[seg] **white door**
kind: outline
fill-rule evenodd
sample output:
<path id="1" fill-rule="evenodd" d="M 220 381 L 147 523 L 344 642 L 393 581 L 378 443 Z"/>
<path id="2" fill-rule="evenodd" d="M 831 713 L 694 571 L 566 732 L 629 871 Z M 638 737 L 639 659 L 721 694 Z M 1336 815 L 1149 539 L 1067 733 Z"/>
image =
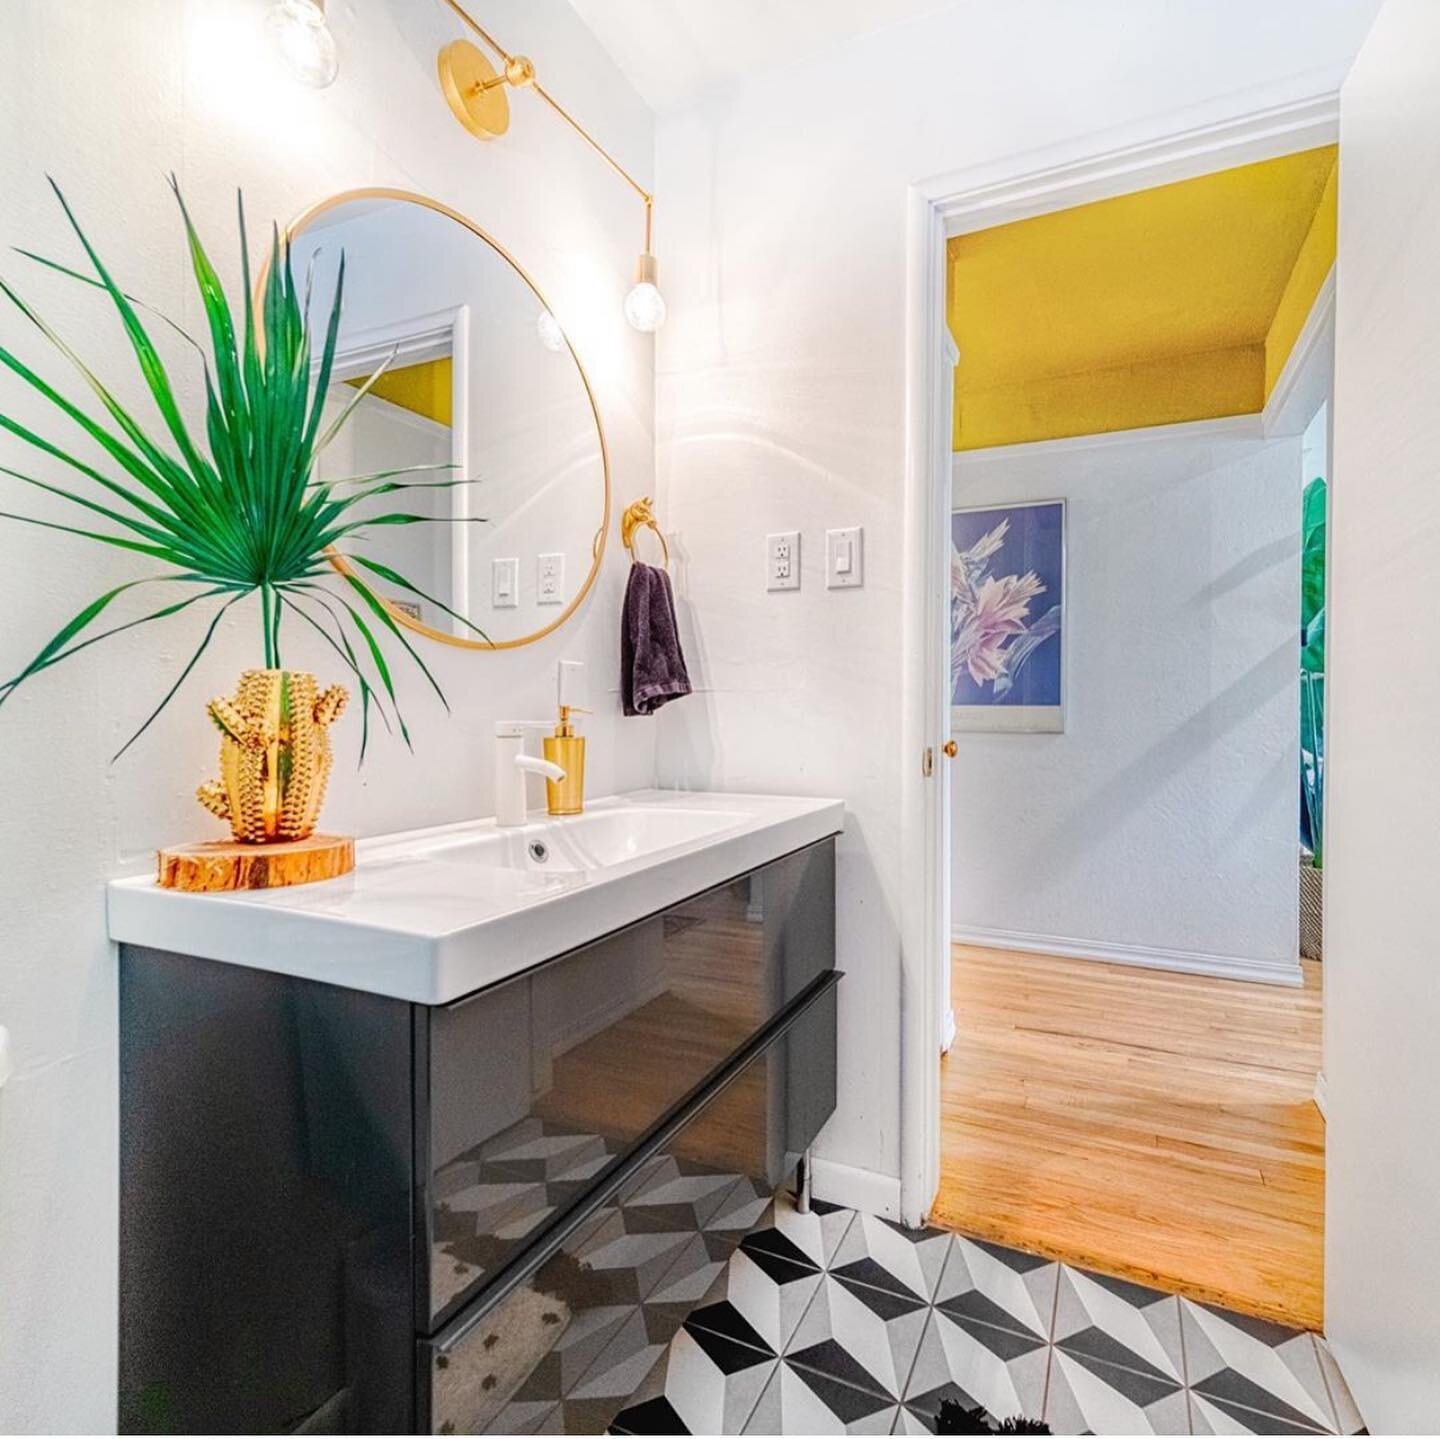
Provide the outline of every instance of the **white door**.
<path id="1" fill-rule="evenodd" d="M 1440 1424 L 1440 882 L 1440 637 L 1436 628 L 1440 575 L 1440 0 L 1388 0 L 1342 91 L 1334 465 L 1327 655 L 1329 726 L 1325 883 L 1325 1068 L 1328 1098 L 1326 1328 L 1371 1433 L 1427 1433 Z"/>

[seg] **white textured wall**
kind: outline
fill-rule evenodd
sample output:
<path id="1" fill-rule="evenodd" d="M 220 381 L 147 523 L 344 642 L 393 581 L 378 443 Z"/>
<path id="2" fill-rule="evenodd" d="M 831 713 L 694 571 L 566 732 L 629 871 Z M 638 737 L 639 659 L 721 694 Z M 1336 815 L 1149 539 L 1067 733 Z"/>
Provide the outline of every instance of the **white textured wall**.
<path id="1" fill-rule="evenodd" d="M 679 537 L 682 622 L 701 695 L 660 715 L 660 775 L 669 782 L 837 794 L 850 801 L 850 822 L 840 851 L 841 1107 L 819 1143 L 822 1157 L 894 1176 L 899 1162 L 899 772 L 899 754 L 906 185 L 923 177 L 989 162 L 1018 174 L 1035 168 L 1034 150 L 1077 157 L 1337 86 L 1377 7 L 1377 0 L 1171 0 L 1159 5 L 1123 0 L 977 0 L 833 49 L 806 65 L 756 77 L 661 118 L 657 128 L 657 247 L 671 312 L 658 351 L 660 518 Z M 819 574 L 825 527 L 866 526 L 866 584 L 862 590 L 826 592 Z M 804 532 L 804 589 L 767 595 L 761 586 L 763 533 L 792 526 Z"/>
<path id="2" fill-rule="evenodd" d="M 619 309 L 641 235 L 641 207 L 562 125 L 529 97 L 517 98 L 512 134 L 489 147 L 473 141 L 453 122 L 434 84 L 435 46 L 456 33 L 433 0 L 331 0 L 343 69 L 333 89 L 311 93 L 278 76 L 255 46 L 262 0 L 9 1 L 0 51 L 0 264 L 130 397 L 134 371 L 103 305 L 10 254 L 12 243 L 75 256 L 43 175 L 57 176 L 126 287 L 198 324 L 166 172 L 176 170 L 200 226 L 234 277 L 233 190 L 240 184 L 257 229 L 346 186 L 387 183 L 432 193 L 472 216 L 524 260 L 571 332 L 597 386 L 621 501 L 650 488 L 652 469 L 652 343 L 625 327 Z M 105 940 L 104 882 L 145 868 L 156 844 L 214 832 L 191 793 L 215 763 L 214 736 L 199 706 L 257 658 L 258 625 L 249 615 L 228 628 L 167 715 L 117 767 L 107 761 L 168 685 L 199 636 L 184 618 L 97 648 L 24 690 L 0 712 L 0 1019 L 11 1030 L 18 1070 L 0 1097 L 0 1431 L 104 1431 L 114 1426 L 116 1166 L 115 956 Z M 500 715 L 548 713 L 559 656 L 591 663 L 591 791 L 643 786 L 653 778 L 653 726 L 620 718 L 615 693 L 617 611 L 625 564 L 616 535 L 600 589 L 573 623 L 548 641 L 514 653 L 475 656 L 436 648 L 430 656 L 455 709 L 448 720 L 414 675 L 404 674 L 417 756 L 380 737 L 362 773 L 354 773 L 358 722 L 343 723 L 327 822 L 365 834 L 489 813 L 490 725 Z M 643 177 L 652 161 L 652 119 L 562 0 L 486 0 L 485 19 L 509 45 L 530 50 L 555 90 Z M 0 523 L 0 670 L 9 675 L 86 599 L 139 570 L 116 552 Z M 0 342 L 61 373 L 13 313 L 0 313 Z M 39 412 L 10 377 L 0 378 L 0 406 L 35 419 Z M 8 481 L 0 509 L 57 512 Z M 338 679 L 326 655 L 292 635 L 294 659 Z M 34 469 L 34 456 L 0 440 L 0 463 Z"/>
<path id="3" fill-rule="evenodd" d="M 1440 778 L 1435 761 L 1440 692 L 1434 624 L 1440 517 L 1440 115 L 1440 8 L 1430 0 L 1389 0 L 1342 94 L 1337 365 L 1330 531 L 1325 899 L 1325 1066 L 1327 1093 L 1326 1327 L 1371 1433 L 1429 1433 L 1440 1416 L 1440 1150 L 1435 1141 L 1440 1103 L 1440 895 L 1433 864 Z"/>
<path id="4" fill-rule="evenodd" d="M 956 455 L 952 490 L 957 507 L 1060 498 L 1067 502 L 1066 730 L 1058 735 L 959 733 L 953 765 L 952 920 L 959 937 L 1026 946 L 1113 950 L 1137 962 L 1297 978 L 1297 842 L 1300 441 L 1237 438 L 1244 423 L 1220 422 Z"/>

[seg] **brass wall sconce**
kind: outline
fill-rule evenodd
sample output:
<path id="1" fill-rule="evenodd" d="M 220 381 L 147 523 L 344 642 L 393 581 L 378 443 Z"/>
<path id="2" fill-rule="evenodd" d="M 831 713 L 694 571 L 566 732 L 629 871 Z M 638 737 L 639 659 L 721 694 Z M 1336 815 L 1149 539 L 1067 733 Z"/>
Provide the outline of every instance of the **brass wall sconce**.
<path id="1" fill-rule="evenodd" d="M 657 284 L 658 266 L 652 250 L 653 198 L 619 163 L 537 80 L 534 64 L 527 57 L 507 52 L 456 0 L 444 0 L 450 9 L 500 60 L 499 70 L 479 47 L 466 39 L 458 39 L 442 47 L 436 60 L 439 85 L 456 120 L 477 138 L 489 140 L 502 136 L 509 129 L 510 111 L 507 89 L 530 89 L 580 136 L 641 199 L 644 206 L 644 247 L 637 261 L 634 284 L 624 302 L 624 315 L 634 329 L 652 333 L 664 323 L 666 306 Z"/>

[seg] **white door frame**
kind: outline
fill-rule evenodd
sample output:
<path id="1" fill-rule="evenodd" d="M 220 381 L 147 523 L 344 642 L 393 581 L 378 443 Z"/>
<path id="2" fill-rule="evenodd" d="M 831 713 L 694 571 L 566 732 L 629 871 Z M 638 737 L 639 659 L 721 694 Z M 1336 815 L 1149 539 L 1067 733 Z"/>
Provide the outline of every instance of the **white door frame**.
<path id="1" fill-rule="evenodd" d="M 447 357 L 451 359 L 451 451 L 458 478 L 467 476 L 470 464 L 469 404 L 470 306 L 465 303 L 428 313 L 402 318 L 374 326 L 344 330 L 338 340 L 331 373 L 333 382 L 369 375 L 382 363 L 404 366 Z M 462 483 L 449 490 L 451 524 L 451 607 L 461 614 L 469 613 L 471 589 L 470 558 L 470 527 L 464 522 L 471 516 L 471 487 Z M 469 630 L 460 621 L 450 621 L 453 632 L 464 637 Z M 317 369 L 321 361 L 312 359 L 312 369 Z"/>
<path id="2" fill-rule="evenodd" d="M 1236 119 L 1196 126 L 1152 124 L 1151 133 L 1118 146 L 1096 138 L 936 177 L 910 186 L 907 202 L 906 419 L 901 758 L 901 1026 L 900 1205 L 903 1222 L 916 1225 L 927 1216 L 939 1184 L 940 1140 L 939 1056 L 944 1038 L 949 926 L 949 876 L 943 867 L 950 816 L 948 772 L 940 751 L 948 735 L 948 594 L 951 434 L 944 422 L 952 369 L 945 318 L 947 237 L 1336 142 L 1339 132 L 1338 92 L 1328 91 L 1300 101 L 1257 107 Z"/>

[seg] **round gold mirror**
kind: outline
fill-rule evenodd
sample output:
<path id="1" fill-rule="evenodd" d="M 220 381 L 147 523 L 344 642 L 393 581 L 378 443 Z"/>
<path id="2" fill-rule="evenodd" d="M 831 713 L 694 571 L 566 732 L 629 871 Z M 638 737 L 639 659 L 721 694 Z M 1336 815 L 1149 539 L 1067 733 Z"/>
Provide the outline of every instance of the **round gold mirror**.
<path id="1" fill-rule="evenodd" d="M 367 576 L 398 622 L 439 642 L 472 649 L 504 649 L 531 643 L 561 626 L 582 603 L 600 569 L 609 524 L 611 479 L 602 421 L 585 371 L 537 286 L 503 247 L 467 218 L 435 200 L 394 189 L 362 189 L 339 194 L 308 210 L 288 231 L 296 276 L 312 271 L 312 331 L 324 335 L 340 257 L 344 255 L 345 279 L 335 363 L 326 402 L 327 419 L 352 406 L 349 417 L 317 461 L 317 477 L 338 484 L 404 470 L 404 488 L 356 506 L 413 513 L 438 523 L 392 525 L 370 531 L 365 557 L 392 569 L 441 605 Z"/>

